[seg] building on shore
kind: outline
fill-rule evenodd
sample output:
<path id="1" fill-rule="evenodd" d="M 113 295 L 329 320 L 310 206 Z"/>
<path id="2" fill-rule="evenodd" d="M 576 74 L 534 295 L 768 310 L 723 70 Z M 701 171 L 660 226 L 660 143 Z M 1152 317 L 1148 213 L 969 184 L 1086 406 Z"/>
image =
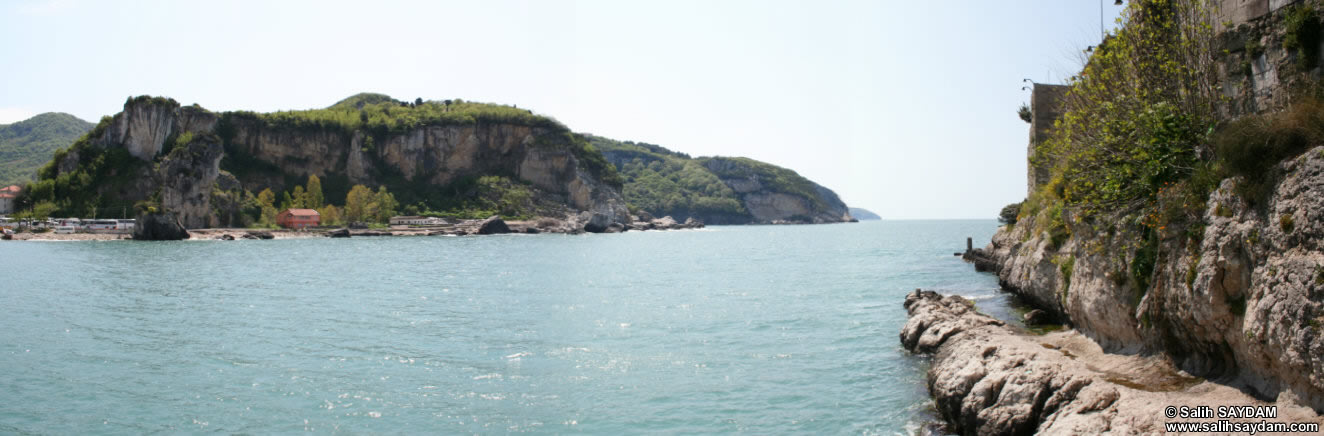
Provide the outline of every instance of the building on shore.
<path id="1" fill-rule="evenodd" d="M 16 185 L 12 185 L 4 188 L 0 188 L 0 215 L 8 215 L 14 213 L 16 205 L 15 203 L 18 195 L 23 187 Z"/>
<path id="2" fill-rule="evenodd" d="M 277 214 L 277 224 L 283 227 L 291 229 L 300 229 L 308 227 L 312 227 L 320 225 L 320 215 L 316 210 L 310 209 L 287 209 Z"/>

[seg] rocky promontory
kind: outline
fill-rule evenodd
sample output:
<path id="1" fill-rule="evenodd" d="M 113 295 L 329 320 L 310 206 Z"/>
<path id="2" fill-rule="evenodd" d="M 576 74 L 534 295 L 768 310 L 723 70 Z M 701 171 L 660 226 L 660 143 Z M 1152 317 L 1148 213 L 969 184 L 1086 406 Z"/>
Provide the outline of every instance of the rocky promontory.
<path id="1" fill-rule="evenodd" d="M 589 140 L 620 172 L 624 178 L 623 193 L 632 206 L 656 216 L 670 215 L 682 220 L 694 218 L 709 224 L 810 224 L 848 222 L 855 221 L 849 210 L 835 192 L 804 177 L 789 169 L 743 157 L 692 157 L 657 145 L 615 140 L 589 135 Z"/>
<path id="2" fill-rule="evenodd" d="M 1166 413 L 1169 406 L 1197 411 L 1203 406 L 1215 411 L 1221 406 L 1248 407 L 1258 412 L 1274 410 L 1274 417 L 1229 418 L 1229 423 L 1320 423 L 1320 418 L 1295 395 L 1287 391 L 1269 403 L 1257 399 L 1232 385 L 1212 382 L 1185 373 L 1161 356 L 1110 354 L 1075 330 L 1038 335 L 977 312 L 973 303 L 963 298 L 916 290 L 904 302 L 910 317 L 900 334 L 901 344 L 909 351 L 934 356 L 926 379 L 938 411 L 953 432 L 966 435 L 1057 434 L 1149 434 L 1169 432 L 1168 424 L 1210 422 L 1218 419 L 1169 418 Z"/>

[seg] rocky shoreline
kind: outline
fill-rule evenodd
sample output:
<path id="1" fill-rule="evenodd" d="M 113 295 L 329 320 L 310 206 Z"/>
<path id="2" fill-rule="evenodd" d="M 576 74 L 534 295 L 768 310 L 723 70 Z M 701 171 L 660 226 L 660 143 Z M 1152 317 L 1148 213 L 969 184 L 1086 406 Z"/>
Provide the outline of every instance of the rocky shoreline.
<path id="1" fill-rule="evenodd" d="M 100 233 L 57 234 L 52 232 L 42 233 L 20 233 L 13 236 L 13 240 L 119 240 L 123 239 L 164 240 L 193 239 L 198 240 L 246 240 L 287 239 L 402 236 L 458 236 L 518 233 L 525 234 L 553 233 L 558 234 L 607 233 L 619 233 L 630 231 L 699 229 L 705 227 L 705 223 L 691 218 L 683 222 L 678 222 L 670 217 L 638 219 L 629 225 L 614 223 L 599 229 L 593 229 L 591 225 L 581 224 L 578 216 L 572 216 L 561 219 L 545 217 L 531 220 L 518 220 L 506 221 L 495 216 L 480 220 L 461 220 L 451 224 L 427 226 L 413 226 L 399 225 L 386 228 L 343 228 L 292 230 L 284 229 L 278 230 L 235 228 L 216 228 L 188 229 L 181 239 L 177 234 L 183 228 L 168 228 L 161 232 L 160 227 L 173 227 L 172 220 L 157 220 L 136 235 Z M 171 234 L 170 238 L 154 238 L 160 234 Z"/>
<path id="2" fill-rule="evenodd" d="M 934 356 L 926 380 L 937 410 L 950 427 L 946 430 L 961 434 L 980 435 L 1045 433 L 1052 434 L 1143 434 L 1167 432 L 1166 423 L 1216 422 L 1220 419 L 1171 419 L 1166 416 L 1168 406 L 1198 410 L 1203 406 L 1215 411 L 1221 406 L 1251 407 L 1258 411 L 1273 410 L 1276 417 L 1232 418 L 1231 423 L 1321 423 L 1321 418 L 1288 390 L 1272 402 L 1260 401 L 1242 391 L 1238 385 L 1202 379 L 1179 370 L 1169 359 L 1156 355 L 1143 356 L 1105 353 L 1095 342 L 1073 330 L 1037 335 L 978 312 L 973 303 L 959 296 L 943 296 L 931 291 L 916 290 L 904 300 L 910 318 L 900 333 L 900 341 L 907 351 Z"/>

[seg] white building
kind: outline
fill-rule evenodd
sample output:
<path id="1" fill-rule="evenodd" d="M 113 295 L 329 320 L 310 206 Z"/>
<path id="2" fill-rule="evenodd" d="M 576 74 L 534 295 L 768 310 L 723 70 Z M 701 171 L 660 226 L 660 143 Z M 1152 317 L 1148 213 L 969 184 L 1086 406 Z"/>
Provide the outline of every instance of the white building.
<path id="1" fill-rule="evenodd" d="M 11 186 L 0 189 L 0 215 L 8 215 L 15 212 L 15 201 L 21 189 L 21 187 L 17 185 L 11 185 Z"/>
<path id="2" fill-rule="evenodd" d="M 390 218 L 390 225 L 443 225 L 448 224 L 444 219 L 436 217 L 408 216 L 398 216 Z"/>

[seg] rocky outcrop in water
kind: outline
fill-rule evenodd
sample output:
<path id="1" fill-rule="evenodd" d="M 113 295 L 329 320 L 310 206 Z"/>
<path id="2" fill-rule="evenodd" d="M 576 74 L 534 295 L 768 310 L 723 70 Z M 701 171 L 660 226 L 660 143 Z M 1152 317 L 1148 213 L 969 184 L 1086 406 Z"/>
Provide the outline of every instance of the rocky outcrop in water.
<path id="1" fill-rule="evenodd" d="M 150 240 L 154 241 L 165 240 L 179 240 L 188 239 L 190 235 L 180 221 L 179 217 L 174 212 L 151 212 L 138 215 L 132 236 L 134 240 Z"/>
<path id="2" fill-rule="evenodd" d="M 1318 411 L 1324 411 L 1324 292 L 1324 174 L 1324 147 L 1319 147 L 1279 165 L 1284 175 L 1264 209 L 1252 208 L 1234 193 L 1238 179 L 1226 179 L 1206 203 L 1203 230 L 1197 239 L 1183 234 L 1159 234 L 1154 251 L 1146 251 L 1140 229 L 1121 217 L 1108 217 L 1089 224 L 1066 218 L 1071 235 L 1056 246 L 1049 231 L 1032 216 L 996 233 L 990 245 L 978 254 L 996 272 L 1003 286 L 1038 307 L 1065 321 L 1112 352 L 1166 355 L 1189 373 L 1244 385 L 1246 390 L 1267 401 L 1288 394 Z M 1151 255 L 1152 274 L 1136 274 Z"/>
<path id="3" fill-rule="evenodd" d="M 483 235 L 500 234 L 511 233 L 512 231 L 502 219 L 497 216 L 492 216 L 478 223 L 477 228 L 477 234 Z"/>
<path id="4" fill-rule="evenodd" d="M 958 296 L 942 296 L 936 293 L 918 290 L 906 297 L 905 305 L 910 317 L 900 334 L 900 342 L 909 351 L 934 356 L 926 379 L 938 412 L 949 424 L 951 432 L 969 435 L 1058 434 L 1150 434 L 1166 432 L 1165 422 L 1197 422 L 1210 420 L 1166 418 L 1165 407 L 1236 406 L 1276 406 L 1277 416 L 1268 422 L 1320 422 L 1320 418 L 1290 393 L 1279 396 L 1274 404 L 1259 401 L 1232 387 L 1205 381 L 1180 372 L 1162 358 L 1108 354 L 1083 335 L 1070 331 L 1036 336 L 977 312 L 973 303 Z M 1257 423 L 1260 418 L 1230 420 Z"/>

